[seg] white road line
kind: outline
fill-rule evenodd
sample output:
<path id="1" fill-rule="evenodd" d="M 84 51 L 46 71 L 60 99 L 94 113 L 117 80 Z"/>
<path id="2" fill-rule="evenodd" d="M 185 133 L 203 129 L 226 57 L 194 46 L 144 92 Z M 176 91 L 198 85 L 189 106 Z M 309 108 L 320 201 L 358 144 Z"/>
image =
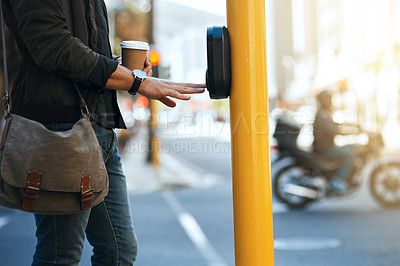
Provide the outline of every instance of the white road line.
<path id="1" fill-rule="evenodd" d="M 283 204 L 278 203 L 274 203 L 272 204 L 273 214 L 276 214 L 285 213 L 289 212 L 289 210 L 287 206 Z"/>
<path id="2" fill-rule="evenodd" d="M 10 222 L 10 219 L 7 217 L 0 217 L 0 229 L 5 226 Z"/>
<path id="3" fill-rule="evenodd" d="M 182 206 L 176 197 L 170 191 L 166 191 L 162 193 L 164 198 L 168 204 L 177 216 L 179 222 L 185 231 L 190 240 L 193 242 L 196 247 L 206 260 L 208 262 L 208 266 L 228 266 L 228 264 L 221 258 L 207 238 L 200 226 L 195 219 L 191 214 L 184 210 Z"/>

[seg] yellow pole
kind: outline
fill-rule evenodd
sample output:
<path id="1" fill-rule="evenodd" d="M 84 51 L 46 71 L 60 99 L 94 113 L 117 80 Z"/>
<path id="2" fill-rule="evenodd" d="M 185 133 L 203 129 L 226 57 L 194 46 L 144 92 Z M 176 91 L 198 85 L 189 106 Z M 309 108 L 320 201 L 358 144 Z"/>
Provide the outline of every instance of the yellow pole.
<path id="1" fill-rule="evenodd" d="M 231 110 L 232 154 L 234 217 L 236 266 L 274 266 L 273 231 L 272 202 L 269 156 L 268 121 L 268 105 L 266 52 L 265 0 L 227 0 L 227 18 L 231 44 L 232 83 L 230 100 Z"/>
<path id="2" fill-rule="evenodd" d="M 160 166 L 159 156 L 160 148 L 160 142 L 158 137 L 157 136 L 156 132 L 158 128 L 158 117 L 157 119 L 158 113 L 158 101 L 154 100 L 150 100 L 150 104 L 151 116 L 150 120 L 151 134 L 151 160 L 156 171 L 158 171 Z"/>

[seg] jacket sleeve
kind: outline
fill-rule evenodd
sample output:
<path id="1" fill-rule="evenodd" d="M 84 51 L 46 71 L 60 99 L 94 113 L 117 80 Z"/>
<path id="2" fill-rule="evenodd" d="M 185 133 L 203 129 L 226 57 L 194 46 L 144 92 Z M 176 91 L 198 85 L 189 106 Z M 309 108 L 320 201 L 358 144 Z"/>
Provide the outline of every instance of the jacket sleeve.
<path id="1" fill-rule="evenodd" d="M 98 86 L 104 87 L 108 79 L 117 67 L 118 62 L 105 56 L 95 52 L 85 45 L 77 38 L 72 35 L 68 28 L 62 6 L 61 0 L 10 0 L 11 4 L 19 29 L 19 33 L 35 63 L 50 72 L 56 72 L 79 83 L 86 84 L 94 84 Z"/>

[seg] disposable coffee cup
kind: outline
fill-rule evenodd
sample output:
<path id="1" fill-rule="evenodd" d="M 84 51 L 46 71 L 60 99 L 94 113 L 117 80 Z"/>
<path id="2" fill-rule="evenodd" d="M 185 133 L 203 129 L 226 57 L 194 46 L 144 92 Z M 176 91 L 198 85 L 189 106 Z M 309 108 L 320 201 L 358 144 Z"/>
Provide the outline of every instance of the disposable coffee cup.
<path id="1" fill-rule="evenodd" d="M 141 70 L 144 68 L 148 50 L 149 50 L 149 44 L 145 42 L 135 41 L 123 41 L 120 46 L 121 46 L 122 52 L 122 64 L 129 69 L 132 70 L 138 69 Z"/>

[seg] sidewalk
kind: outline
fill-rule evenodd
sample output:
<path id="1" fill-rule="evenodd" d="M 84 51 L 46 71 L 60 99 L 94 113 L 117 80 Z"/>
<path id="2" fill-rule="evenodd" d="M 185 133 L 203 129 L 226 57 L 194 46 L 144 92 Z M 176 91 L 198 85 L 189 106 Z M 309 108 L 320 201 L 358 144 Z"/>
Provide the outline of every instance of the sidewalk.
<path id="1" fill-rule="evenodd" d="M 159 156 L 160 165 L 157 170 L 152 163 L 147 162 L 147 149 L 143 149 L 147 142 L 147 135 L 142 130 L 138 135 L 132 138 L 126 146 L 127 148 L 122 155 L 122 160 L 124 172 L 127 178 L 128 192 L 131 194 L 156 192 L 166 190 L 185 188 L 206 188 L 218 184 L 220 180 L 219 176 L 212 175 L 197 167 L 181 160 L 177 158 L 172 154 L 160 151 Z M 129 145 L 133 143 L 135 145 Z M 141 149 L 136 147 L 142 147 Z"/>

